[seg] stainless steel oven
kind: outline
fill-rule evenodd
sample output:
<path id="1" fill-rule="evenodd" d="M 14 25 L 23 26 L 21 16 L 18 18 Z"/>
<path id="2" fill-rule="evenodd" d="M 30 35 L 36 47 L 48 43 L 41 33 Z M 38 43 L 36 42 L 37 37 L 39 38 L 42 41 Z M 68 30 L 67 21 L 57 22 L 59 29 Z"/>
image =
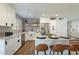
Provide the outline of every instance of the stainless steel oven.
<path id="1" fill-rule="evenodd" d="M 13 35 L 13 32 L 5 32 L 5 36 L 8 36 Z"/>

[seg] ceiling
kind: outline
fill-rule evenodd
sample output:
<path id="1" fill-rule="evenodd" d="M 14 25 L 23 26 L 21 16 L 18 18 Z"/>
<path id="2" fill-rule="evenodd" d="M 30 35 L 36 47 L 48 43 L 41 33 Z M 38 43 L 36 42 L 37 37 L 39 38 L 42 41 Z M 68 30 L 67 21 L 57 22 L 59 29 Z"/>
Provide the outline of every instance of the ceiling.
<path id="1" fill-rule="evenodd" d="M 79 17 L 79 4 L 77 3 L 68 3 L 70 4 L 66 3 L 12 3 L 11 5 L 16 9 L 16 13 L 21 16 L 25 18 L 31 18 L 29 17 L 33 18 L 31 17 L 35 18 L 34 17 L 38 18 L 44 16 L 48 17 L 57 16 L 64 17 L 68 17 L 72 18 L 73 17 L 77 17 L 75 18 Z"/>

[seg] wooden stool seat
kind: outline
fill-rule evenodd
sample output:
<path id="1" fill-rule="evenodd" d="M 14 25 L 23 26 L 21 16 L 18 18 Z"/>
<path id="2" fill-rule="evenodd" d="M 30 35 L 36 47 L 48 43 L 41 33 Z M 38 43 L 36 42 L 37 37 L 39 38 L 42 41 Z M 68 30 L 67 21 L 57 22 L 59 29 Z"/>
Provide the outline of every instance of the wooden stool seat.
<path id="1" fill-rule="evenodd" d="M 70 51 L 72 51 L 76 52 L 76 55 L 78 55 L 77 51 L 79 51 L 79 44 L 72 44 L 68 46 L 67 49 L 69 50 L 69 54 L 70 56 Z"/>
<path id="2" fill-rule="evenodd" d="M 52 50 L 54 55 L 54 52 L 57 52 L 57 55 L 60 51 L 62 55 L 63 53 L 63 52 L 65 49 L 65 45 L 60 44 L 56 44 L 50 47 L 51 51 L 50 49 L 50 55 Z"/>
<path id="3" fill-rule="evenodd" d="M 39 51 L 43 51 L 45 54 L 46 56 L 46 51 L 48 50 L 48 46 L 45 44 L 40 44 L 36 46 L 37 54 L 37 56 Z"/>

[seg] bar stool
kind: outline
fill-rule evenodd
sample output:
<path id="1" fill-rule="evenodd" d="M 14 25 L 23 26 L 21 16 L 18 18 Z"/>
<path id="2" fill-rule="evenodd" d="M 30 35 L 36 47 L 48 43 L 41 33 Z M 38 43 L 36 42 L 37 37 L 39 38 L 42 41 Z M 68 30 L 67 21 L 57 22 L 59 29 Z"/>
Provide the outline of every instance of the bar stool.
<path id="1" fill-rule="evenodd" d="M 71 51 L 77 52 L 76 53 L 77 56 L 78 54 L 77 50 L 78 52 L 79 50 L 79 44 L 72 44 L 67 47 L 67 48 L 69 51 L 69 56 Z"/>
<path id="2" fill-rule="evenodd" d="M 37 56 L 39 51 L 43 51 L 46 56 L 46 51 L 48 50 L 48 46 L 45 44 L 40 44 L 36 46 L 37 54 Z"/>
<path id="3" fill-rule="evenodd" d="M 64 49 L 65 51 L 65 45 L 61 44 L 56 44 L 52 46 L 50 46 L 51 51 L 50 49 L 50 55 L 52 50 L 53 52 L 53 56 L 55 51 L 56 53 L 57 51 L 57 56 L 60 51 L 62 56 L 63 54 Z"/>
<path id="4" fill-rule="evenodd" d="M 51 55 L 51 51 L 52 51 L 54 45 L 50 45 L 50 50 L 51 48 L 49 55 Z"/>

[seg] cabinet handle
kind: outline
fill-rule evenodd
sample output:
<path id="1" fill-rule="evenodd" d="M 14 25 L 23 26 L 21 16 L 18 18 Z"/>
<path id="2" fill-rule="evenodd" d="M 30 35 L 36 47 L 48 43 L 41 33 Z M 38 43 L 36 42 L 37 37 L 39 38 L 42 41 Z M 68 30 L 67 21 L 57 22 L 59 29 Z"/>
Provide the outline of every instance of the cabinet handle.
<path id="1" fill-rule="evenodd" d="M 5 45 L 7 45 L 7 41 L 5 41 Z"/>
<path id="2" fill-rule="evenodd" d="M 13 26 L 13 24 L 10 25 Z"/>
<path id="3" fill-rule="evenodd" d="M 6 21 L 6 25 L 7 27 L 7 23 Z"/>
<path id="4" fill-rule="evenodd" d="M 18 42 L 20 41 L 19 39 Z"/>

